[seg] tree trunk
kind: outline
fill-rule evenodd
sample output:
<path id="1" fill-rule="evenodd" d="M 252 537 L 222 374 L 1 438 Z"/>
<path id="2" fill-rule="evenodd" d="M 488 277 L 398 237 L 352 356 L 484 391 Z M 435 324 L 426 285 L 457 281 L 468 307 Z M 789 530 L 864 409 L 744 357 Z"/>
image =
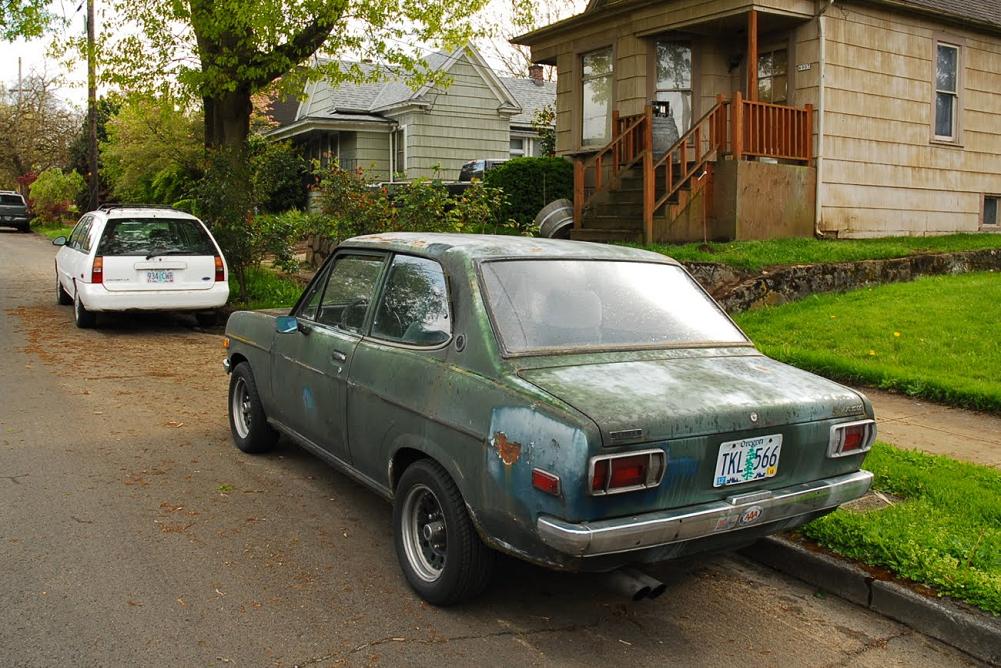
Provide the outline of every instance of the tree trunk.
<path id="1" fill-rule="evenodd" d="M 242 90 L 225 92 L 215 96 L 202 98 L 205 122 L 205 145 L 207 149 L 242 147 L 248 138 L 250 118 L 252 106 L 250 93 Z"/>

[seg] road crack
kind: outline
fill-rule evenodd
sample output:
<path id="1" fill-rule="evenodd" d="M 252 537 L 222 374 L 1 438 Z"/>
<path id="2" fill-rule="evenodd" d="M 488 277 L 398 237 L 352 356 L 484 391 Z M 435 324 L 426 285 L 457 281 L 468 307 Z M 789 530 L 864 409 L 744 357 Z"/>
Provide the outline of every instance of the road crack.
<path id="1" fill-rule="evenodd" d="M 20 485 L 18 478 L 28 477 L 31 474 L 18 474 L 20 475 L 8 476 L 0 476 L 0 477 L 11 481 L 12 483 Z"/>

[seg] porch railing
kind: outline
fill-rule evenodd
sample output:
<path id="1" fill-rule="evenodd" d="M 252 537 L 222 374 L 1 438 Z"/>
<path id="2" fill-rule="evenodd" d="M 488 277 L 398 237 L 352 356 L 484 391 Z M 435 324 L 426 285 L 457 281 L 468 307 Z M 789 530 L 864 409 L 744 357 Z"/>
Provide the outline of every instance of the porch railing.
<path id="1" fill-rule="evenodd" d="M 731 102 L 718 95 L 716 104 L 687 130 L 666 152 L 658 156 L 653 154 L 653 107 L 646 106 L 643 114 L 623 118 L 613 111 L 611 142 L 587 158 L 579 156 L 574 159 L 574 229 L 582 229 L 583 212 L 594 196 L 611 188 L 626 170 L 641 163 L 643 176 L 644 242 L 651 243 L 654 216 L 683 187 L 706 170 L 706 163 L 728 152 L 734 159 L 753 158 L 771 158 L 806 164 L 812 161 L 813 110 L 811 105 L 799 108 L 745 100 L 738 91 Z M 658 172 L 662 172 L 662 182 L 658 182 Z"/>

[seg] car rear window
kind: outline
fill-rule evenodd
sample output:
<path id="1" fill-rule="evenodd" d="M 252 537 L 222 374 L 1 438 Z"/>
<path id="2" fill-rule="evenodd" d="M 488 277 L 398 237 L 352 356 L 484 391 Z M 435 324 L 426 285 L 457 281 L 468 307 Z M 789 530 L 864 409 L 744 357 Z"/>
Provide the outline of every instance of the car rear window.
<path id="1" fill-rule="evenodd" d="M 198 221 L 189 219 L 129 219 L 110 219 L 105 227 L 98 250 L 98 255 L 107 256 L 144 256 L 152 254 L 197 255 L 216 255 L 216 249 L 205 229 Z"/>
<path id="2" fill-rule="evenodd" d="M 592 260 L 506 260 L 486 262 L 482 266 L 483 284 L 495 327 L 505 350 L 514 354 L 546 351 L 593 350 L 640 347 L 747 344 L 747 340 L 735 325 L 679 266 L 654 263 Z"/>
<path id="3" fill-rule="evenodd" d="M 20 195 L 6 194 L 2 194 L 0 197 L 0 205 L 13 205 L 24 206 L 24 201 Z"/>

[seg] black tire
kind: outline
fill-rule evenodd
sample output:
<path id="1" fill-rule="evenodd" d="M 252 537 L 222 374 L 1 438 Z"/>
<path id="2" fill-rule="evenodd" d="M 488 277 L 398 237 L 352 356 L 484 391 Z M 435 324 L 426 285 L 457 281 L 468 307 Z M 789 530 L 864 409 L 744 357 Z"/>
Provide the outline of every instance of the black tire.
<path id="1" fill-rule="evenodd" d="M 235 445 L 244 453 L 255 454 L 267 452 L 273 448 L 278 439 L 278 434 L 267 421 L 257 389 L 253 373 L 248 362 L 241 362 L 232 371 L 230 381 L 228 406 L 229 420 L 232 435 Z"/>
<path id="2" fill-rule="evenodd" d="M 436 606 L 445 606 L 468 600 L 480 594 L 489 583 L 496 555 L 480 539 L 469 517 L 462 497 L 456 485 L 444 468 L 432 460 L 423 458 L 406 469 L 401 478 L 395 494 L 393 511 L 394 539 L 398 559 L 406 579 L 414 591 L 425 600 Z M 439 512 L 434 513 L 435 501 Z"/>
<path id="3" fill-rule="evenodd" d="M 22 227 L 18 228 L 20 232 L 25 233 L 30 233 L 31 231 L 30 224 L 27 224 Z"/>
<path id="4" fill-rule="evenodd" d="M 78 288 L 75 292 L 73 301 L 74 309 L 74 319 L 77 327 L 83 329 L 95 327 L 97 319 L 96 314 L 87 310 L 80 298 Z"/>
<path id="5" fill-rule="evenodd" d="M 201 328 L 208 328 L 215 327 L 219 322 L 219 314 L 215 311 L 209 311 L 205 312 L 199 312 L 195 314 L 196 321 Z"/>
<path id="6" fill-rule="evenodd" d="M 56 281 L 57 303 L 64 306 L 72 304 L 73 300 L 62 286 L 57 273 L 56 277 Z"/>

